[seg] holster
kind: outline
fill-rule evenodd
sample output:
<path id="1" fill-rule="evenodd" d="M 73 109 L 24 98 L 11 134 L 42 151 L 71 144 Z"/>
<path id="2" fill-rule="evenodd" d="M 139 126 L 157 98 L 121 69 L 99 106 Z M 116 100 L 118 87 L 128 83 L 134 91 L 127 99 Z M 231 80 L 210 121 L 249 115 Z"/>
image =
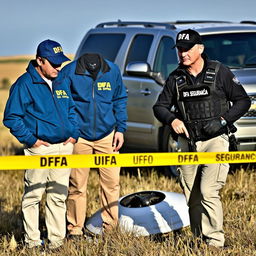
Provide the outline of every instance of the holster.
<path id="1" fill-rule="evenodd" d="M 238 144 L 236 138 L 234 134 L 230 134 L 232 135 L 229 135 L 229 151 L 238 151 Z"/>
<path id="2" fill-rule="evenodd" d="M 197 152 L 197 148 L 194 140 L 192 139 L 188 139 L 188 144 L 189 152 Z"/>

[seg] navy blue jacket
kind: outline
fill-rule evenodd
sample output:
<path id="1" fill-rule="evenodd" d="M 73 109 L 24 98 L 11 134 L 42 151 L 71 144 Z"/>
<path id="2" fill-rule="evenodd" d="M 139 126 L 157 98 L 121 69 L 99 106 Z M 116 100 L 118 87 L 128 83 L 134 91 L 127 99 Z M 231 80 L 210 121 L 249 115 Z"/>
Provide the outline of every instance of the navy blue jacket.
<path id="1" fill-rule="evenodd" d="M 36 70 L 34 66 L 35 61 L 31 61 L 25 73 L 14 83 L 10 90 L 10 95 L 5 108 L 3 124 L 10 129 L 11 133 L 22 143 L 30 147 L 39 139 L 43 140 L 52 144 L 63 142 L 70 137 L 77 139 L 79 136 L 75 106 L 68 85 L 58 78 L 54 79 L 52 85 L 52 91 L 46 82 L 42 78 Z"/>
<path id="2" fill-rule="evenodd" d="M 100 57 L 101 68 L 95 81 L 93 79 L 91 75 L 83 64 L 83 56 L 65 66 L 62 70 L 64 76 L 69 80 L 71 92 L 76 105 L 76 109 L 78 116 L 78 121 L 80 132 L 80 136 L 85 139 L 92 141 L 102 139 L 113 131 L 123 132 L 126 130 L 127 112 L 126 108 L 127 102 L 127 95 L 125 87 L 122 81 L 121 75 L 118 66 L 111 62 Z"/>

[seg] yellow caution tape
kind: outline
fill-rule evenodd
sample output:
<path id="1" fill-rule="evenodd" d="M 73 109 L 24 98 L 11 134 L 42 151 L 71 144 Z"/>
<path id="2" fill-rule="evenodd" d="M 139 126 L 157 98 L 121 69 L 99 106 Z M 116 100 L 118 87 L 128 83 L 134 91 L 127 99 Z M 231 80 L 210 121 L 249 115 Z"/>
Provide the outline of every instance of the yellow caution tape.
<path id="1" fill-rule="evenodd" d="M 0 156 L 0 170 L 23 169 L 43 169 L 51 167 L 52 168 L 76 168 L 89 167 L 93 168 L 102 167 L 128 167 L 157 166 L 203 164 L 228 163 L 256 163 L 256 151 L 239 151 L 235 152 L 204 152 L 182 153 L 132 153 L 110 154 L 79 155 L 55 155 L 33 156 Z"/>

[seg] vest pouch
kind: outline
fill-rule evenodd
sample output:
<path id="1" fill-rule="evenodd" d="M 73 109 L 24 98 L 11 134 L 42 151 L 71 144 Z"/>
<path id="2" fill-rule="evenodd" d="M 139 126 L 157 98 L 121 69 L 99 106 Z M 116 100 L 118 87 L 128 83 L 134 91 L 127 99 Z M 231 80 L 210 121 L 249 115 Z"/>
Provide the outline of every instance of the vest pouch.
<path id="1" fill-rule="evenodd" d="M 220 122 L 220 118 L 219 117 L 206 121 L 205 125 L 204 125 L 202 130 L 203 134 L 207 137 L 207 140 L 218 136 L 224 134 L 228 134 L 228 128 L 225 126 L 223 127 Z"/>
<path id="2" fill-rule="evenodd" d="M 222 127 L 220 118 L 215 118 L 211 120 L 210 120 L 207 122 L 206 123 L 203 127 L 203 131 L 206 135 L 211 136 L 213 134 L 218 134 L 218 133 L 223 126 Z"/>
<path id="3" fill-rule="evenodd" d="M 200 141 L 205 141 L 220 135 L 228 132 L 226 127 L 222 127 L 217 131 L 214 133 L 210 133 L 206 130 L 205 129 L 207 123 L 218 120 L 215 117 L 214 119 L 197 121 L 191 121 L 185 122 L 185 124 L 191 137 L 192 137 L 195 142 Z"/>

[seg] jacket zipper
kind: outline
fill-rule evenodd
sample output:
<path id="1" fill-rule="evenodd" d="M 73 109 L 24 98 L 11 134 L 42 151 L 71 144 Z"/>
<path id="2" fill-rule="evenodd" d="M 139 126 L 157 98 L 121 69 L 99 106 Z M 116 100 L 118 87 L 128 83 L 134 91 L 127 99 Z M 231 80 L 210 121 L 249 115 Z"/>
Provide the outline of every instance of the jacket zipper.
<path id="1" fill-rule="evenodd" d="M 96 113 L 97 109 L 96 104 L 95 91 L 95 87 L 97 83 L 97 81 L 104 75 L 100 75 L 95 81 L 93 79 L 92 88 L 92 95 L 94 106 L 94 120 L 93 135 L 95 140 L 96 136 L 96 115 L 97 117 Z"/>
<path id="2" fill-rule="evenodd" d="M 93 136 L 95 140 L 96 137 L 96 108 L 95 93 L 95 88 L 94 88 L 96 84 L 96 80 L 94 81 L 93 79 L 92 88 L 92 95 L 94 107 L 94 121 L 93 132 Z"/>

